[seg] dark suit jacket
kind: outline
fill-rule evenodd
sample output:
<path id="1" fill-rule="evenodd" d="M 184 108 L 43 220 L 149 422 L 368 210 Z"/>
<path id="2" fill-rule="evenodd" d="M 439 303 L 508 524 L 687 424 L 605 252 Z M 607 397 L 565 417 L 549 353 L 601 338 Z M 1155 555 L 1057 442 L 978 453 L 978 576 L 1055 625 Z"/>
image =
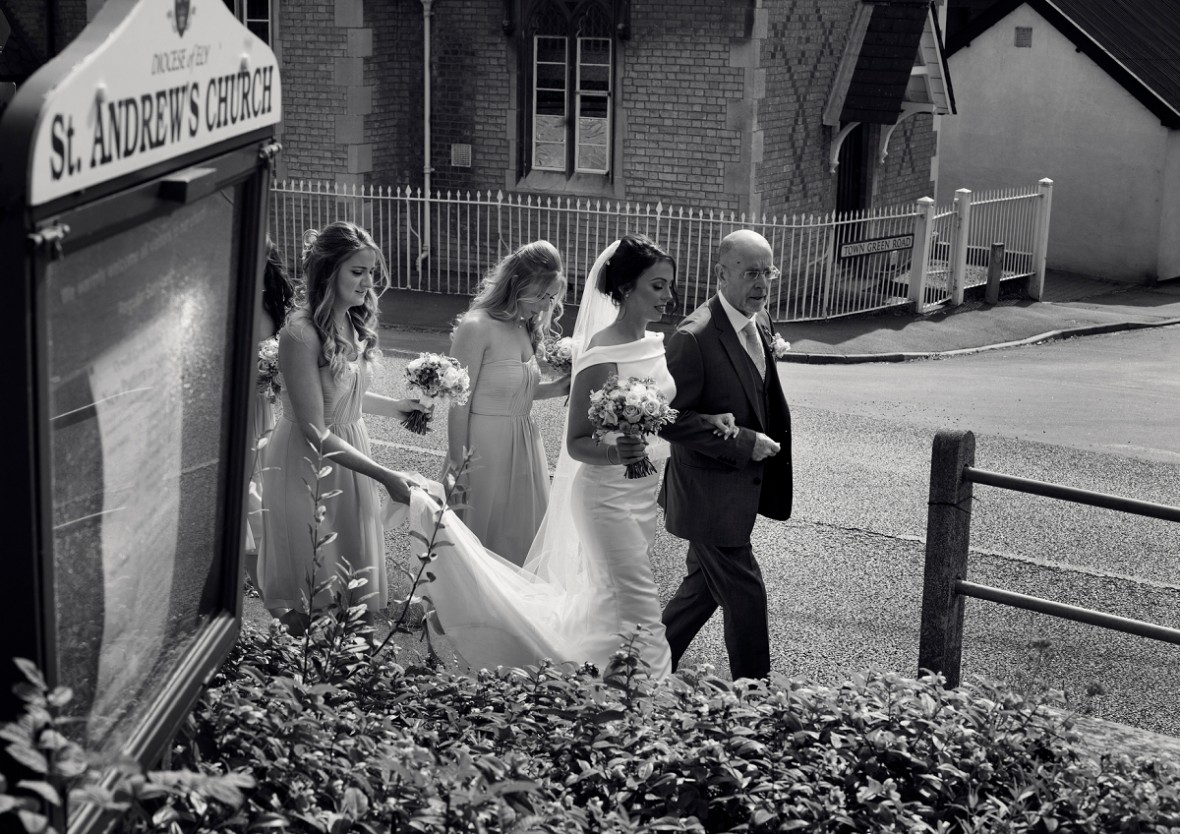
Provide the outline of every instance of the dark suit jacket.
<path id="1" fill-rule="evenodd" d="M 672 405 L 681 412 L 678 420 L 660 433 L 673 444 L 660 495 L 668 531 L 683 539 L 721 546 L 738 546 L 748 543 L 757 513 L 780 521 L 791 516 L 792 490 L 790 415 L 770 345 L 773 333 L 769 317 L 763 310 L 757 321 L 768 363 L 765 386 L 716 295 L 688 316 L 666 343 L 668 367 L 678 387 Z M 714 428 L 699 415 L 732 412 L 741 431 L 737 438 L 725 439 L 713 435 Z M 765 461 L 751 461 L 755 431 L 760 431 L 781 444 L 781 452 Z"/>

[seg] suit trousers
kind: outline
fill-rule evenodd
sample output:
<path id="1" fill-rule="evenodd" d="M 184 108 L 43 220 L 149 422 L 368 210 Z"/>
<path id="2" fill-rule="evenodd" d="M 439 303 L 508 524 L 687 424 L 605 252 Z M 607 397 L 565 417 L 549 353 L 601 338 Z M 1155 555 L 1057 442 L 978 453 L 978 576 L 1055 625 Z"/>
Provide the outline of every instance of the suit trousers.
<path id="1" fill-rule="evenodd" d="M 686 648 L 719 606 L 723 609 L 724 635 L 733 679 L 766 677 L 770 669 L 767 596 L 760 568 L 749 544 L 729 547 L 690 542 L 686 558 L 687 573 L 675 595 L 665 608 L 662 617 L 675 669 Z"/>

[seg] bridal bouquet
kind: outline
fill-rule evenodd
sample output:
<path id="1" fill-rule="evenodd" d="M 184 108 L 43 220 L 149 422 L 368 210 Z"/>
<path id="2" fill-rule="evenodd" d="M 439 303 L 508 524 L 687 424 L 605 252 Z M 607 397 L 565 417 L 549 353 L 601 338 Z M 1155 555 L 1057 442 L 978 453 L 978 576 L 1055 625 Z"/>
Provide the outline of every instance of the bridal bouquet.
<path id="1" fill-rule="evenodd" d="M 273 337 L 259 342 L 257 365 L 257 382 L 260 393 L 264 394 L 272 404 L 276 403 L 281 389 L 278 379 L 278 337 Z"/>
<path id="2" fill-rule="evenodd" d="M 469 395 L 470 381 L 468 372 L 452 357 L 435 353 L 423 353 L 406 364 L 405 370 L 408 386 L 412 391 L 418 392 L 420 402 L 425 406 L 448 401 L 458 404 L 465 403 Z M 432 414 L 426 411 L 414 411 L 402 422 L 402 426 L 416 434 L 427 434 Z"/>
<path id="3" fill-rule="evenodd" d="M 564 337 L 559 339 L 546 341 L 541 346 L 542 359 L 556 372 L 563 375 L 571 372 L 573 357 L 573 343 L 571 337 Z"/>
<path id="4" fill-rule="evenodd" d="M 599 442 L 609 433 L 617 432 L 627 436 L 641 437 L 658 433 L 659 429 L 674 422 L 678 416 L 677 410 L 671 408 L 666 397 L 658 390 L 653 379 L 632 377 L 622 380 L 612 374 L 601 389 L 591 392 L 588 416 L 595 428 L 594 439 Z M 625 477 L 633 479 L 655 474 L 657 470 L 646 455 L 640 462 L 627 464 Z"/>

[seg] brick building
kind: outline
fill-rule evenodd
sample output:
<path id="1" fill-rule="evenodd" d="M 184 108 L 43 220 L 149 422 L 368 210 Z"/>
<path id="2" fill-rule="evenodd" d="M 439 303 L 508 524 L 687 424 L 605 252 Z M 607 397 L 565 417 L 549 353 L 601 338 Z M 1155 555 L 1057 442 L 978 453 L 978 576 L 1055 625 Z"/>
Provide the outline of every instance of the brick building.
<path id="1" fill-rule="evenodd" d="M 428 164 L 431 189 L 514 191 L 702 206 L 736 212 L 781 214 L 855 209 L 905 202 L 934 193 L 937 176 L 937 117 L 954 111 L 937 22 L 942 3 L 921 0 L 393 0 L 270 0 L 272 42 L 283 69 L 285 99 L 280 178 L 323 180 L 355 185 L 423 186 Z M 425 30 L 429 29 L 429 91 L 424 83 Z M 429 133 L 424 117 L 429 94 Z"/>
<path id="2" fill-rule="evenodd" d="M 395 0 L 221 0 L 274 49 L 282 64 L 285 98 L 280 177 L 363 185 L 423 185 L 428 164 L 432 189 L 496 189 L 702 206 L 751 214 L 820 212 L 898 203 L 934 193 L 937 176 L 937 116 L 954 111 L 937 25 L 945 0 Z M 103 0 L 0 0 L 7 40 L 0 51 L 0 81 L 18 83 L 74 38 Z M 429 27 L 429 162 L 426 153 L 425 30 Z"/>

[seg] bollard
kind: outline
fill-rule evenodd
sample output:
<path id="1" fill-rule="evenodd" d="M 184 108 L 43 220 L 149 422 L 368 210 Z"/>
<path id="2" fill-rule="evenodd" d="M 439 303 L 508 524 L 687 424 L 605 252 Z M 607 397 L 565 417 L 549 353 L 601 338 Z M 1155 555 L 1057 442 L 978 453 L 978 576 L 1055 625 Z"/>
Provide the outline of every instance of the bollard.
<path id="1" fill-rule="evenodd" d="M 1006 245 L 1002 242 L 996 242 L 991 245 L 988 267 L 987 282 L 985 292 L 985 303 L 994 304 L 998 302 L 1000 291 L 1000 284 L 1003 272 L 1003 265 Z"/>
<path id="2" fill-rule="evenodd" d="M 964 598 L 955 591 L 955 582 L 966 578 L 973 488 L 973 484 L 962 477 L 964 467 L 974 464 L 975 438 L 970 431 L 942 431 L 934 439 L 932 453 L 919 654 L 919 669 L 942 674 L 949 689 L 959 685 L 964 608 Z"/>

